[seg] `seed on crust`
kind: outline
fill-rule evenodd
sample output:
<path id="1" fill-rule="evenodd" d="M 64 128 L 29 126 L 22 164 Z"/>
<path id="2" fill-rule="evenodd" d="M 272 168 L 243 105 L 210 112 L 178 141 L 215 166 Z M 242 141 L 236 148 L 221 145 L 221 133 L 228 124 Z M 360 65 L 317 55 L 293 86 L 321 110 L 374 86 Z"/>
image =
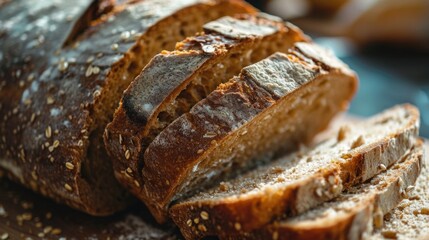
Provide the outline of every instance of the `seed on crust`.
<path id="1" fill-rule="evenodd" d="M 69 191 L 73 191 L 72 187 L 68 184 L 66 182 L 64 185 L 65 189 Z"/>
<path id="2" fill-rule="evenodd" d="M 66 162 L 65 166 L 66 166 L 67 169 L 72 170 L 74 169 L 74 165 L 70 162 Z"/>
<path id="3" fill-rule="evenodd" d="M 209 219 L 209 215 L 206 211 L 202 211 L 200 214 L 201 218 L 204 220 L 208 220 Z"/>
<path id="4" fill-rule="evenodd" d="M 238 222 L 237 221 L 234 225 L 235 229 L 238 231 L 242 230 L 241 229 L 241 224 Z"/>

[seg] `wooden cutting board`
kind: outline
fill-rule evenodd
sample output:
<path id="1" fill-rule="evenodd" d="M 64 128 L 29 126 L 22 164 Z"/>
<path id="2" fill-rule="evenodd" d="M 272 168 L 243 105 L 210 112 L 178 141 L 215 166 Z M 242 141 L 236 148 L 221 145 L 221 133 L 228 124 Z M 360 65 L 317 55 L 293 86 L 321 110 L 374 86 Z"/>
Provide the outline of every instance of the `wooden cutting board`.
<path id="1" fill-rule="evenodd" d="M 0 178 L 0 240 L 11 239 L 24 239 L 28 238 L 36 239 L 40 238 L 49 239 L 178 239 L 178 231 L 171 227 L 166 227 L 162 228 L 155 224 L 149 213 L 141 204 L 136 204 L 125 211 L 114 216 L 102 218 L 98 217 L 92 217 L 74 210 L 62 205 L 57 204 L 50 200 L 40 196 L 4 178 Z M 426 152 L 429 152 L 429 145 L 426 141 Z"/>

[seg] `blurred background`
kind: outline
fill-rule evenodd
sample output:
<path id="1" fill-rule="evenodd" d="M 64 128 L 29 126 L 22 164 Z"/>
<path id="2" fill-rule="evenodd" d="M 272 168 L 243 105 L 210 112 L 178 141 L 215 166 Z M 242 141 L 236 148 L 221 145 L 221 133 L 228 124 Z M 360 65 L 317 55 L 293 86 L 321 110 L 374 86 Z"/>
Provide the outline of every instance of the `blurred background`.
<path id="1" fill-rule="evenodd" d="M 359 75 L 360 81 L 359 90 L 350 107 L 350 114 L 363 117 L 372 115 L 394 105 L 407 102 L 418 106 L 421 112 L 421 135 L 429 138 L 429 0 L 270 0 L 266 1 L 248 0 L 254 6 L 266 12 L 279 16 L 293 23 L 301 28 L 317 42 L 322 45 L 330 48 Z"/>

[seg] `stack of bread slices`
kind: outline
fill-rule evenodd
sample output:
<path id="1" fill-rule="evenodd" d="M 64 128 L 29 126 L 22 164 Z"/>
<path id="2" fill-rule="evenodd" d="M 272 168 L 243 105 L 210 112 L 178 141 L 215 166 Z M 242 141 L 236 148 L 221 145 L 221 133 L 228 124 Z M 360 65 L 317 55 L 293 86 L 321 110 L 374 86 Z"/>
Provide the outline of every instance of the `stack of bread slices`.
<path id="1" fill-rule="evenodd" d="M 93 215 L 108 215 L 123 209 L 132 201 L 128 191 L 146 205 L 159 224 L 175 223 L 185 239 L 199 239 L 212 236 L 224 239 L 314 239 L 417 238 L 429 233 L 429 198 L 427 186 L 429 173 L 424 167 L 424 142 L 419 137 L 419 110 L 407 104 L 394 107 L 366 120 L 342 123 L 317 141 L 315 136 L 325 130 L 339 113 L 346 110 L 357 88 L 357 75 L 328 50 L 316 44 L 296 27 L 274 16 L 258 12 L 240 0 L 120 1 L 98 1 L 80 0 L 73 4 L 62 1 L 45 2 L 18 0 L 0 4 L 1 47 L 0 92 L 0 112 L 3 120 L 0 124 L 0 167 L 6 170 L 11 178 L 46 196 Z"/>

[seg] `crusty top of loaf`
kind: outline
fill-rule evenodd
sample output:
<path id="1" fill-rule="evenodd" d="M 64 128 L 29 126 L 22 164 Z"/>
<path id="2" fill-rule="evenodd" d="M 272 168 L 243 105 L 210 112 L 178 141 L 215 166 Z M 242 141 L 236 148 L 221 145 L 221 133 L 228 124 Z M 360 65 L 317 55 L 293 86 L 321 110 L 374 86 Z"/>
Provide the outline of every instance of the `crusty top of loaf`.
<path id="1" fill-rule="evenodd" d="M 184 80 L 190 77 L 204 64 L 216 55 L 226 51 L 242 41 L 251 41 L 256 38 L 261 38 L 268 35 L 274 34 L 279 31 L 288 31 L 286 24 L 281 21 L 272 21 L 265 18 L 248 15 L 233 17 L 224 17 L 206 24 L 204 26 L 205 35 L 193 37 L 189 38 L 182 42 L 177 44 L 176 51 L 170 52 L 166 51 L 155 56 L 142 72 L 124 93 L 123 104 L 128 116 L 137 121 L 145 123 L 152 115 L 156 113 L 157 108 L 178 86 L 184 84 Z M 170 67 L 174 64 L 174 68 Z"/>
<path id="2" fill-rule="evenodd" d="M 126 66 L 130 58 L 129 50 L 140 36 L 171 14 L 195 4 L 214 4 L 220 1 L 200 0 L 167 1 L 151 0 L 116 6 L 112 11 L 93 21 L 77 36 L 73 36 L 74 41 L 62 47 L 67 38 L 67 31 L 61 31 L 71 28 L 74 21 L 79 21 L 79 17 L 91 1 L 80 0 L 78 1 L 37 1 L 37 4 L 26 1 L 12 1 L 10 9 L 17 9 L 13 18 L 1 13 L 3 25 L 2 43 L 2 69 L 0 74 L 1 100 L 0 112 L 3 119 L 0 124 L 1 135 L 0 152 L 3 158 L 0 162 L 1 166 L 11 171 L 20 181 L 45 194 L 58 199 L 68 199 L 69 203 L 80 208 L 85 208 L 81 202 L 90 199 L 92 194 L 97 194 L 96 190 L 80 189 L 82 169 L 82 163 L 86 164 L 87 150 L 98 151 L 89 145 L 92 132 L 99 117 L 94 105 L 102 99 L 107 79 L 116 71 Z M 6 12 L 10 11 L 7 4 L 1 8 Z"/>

